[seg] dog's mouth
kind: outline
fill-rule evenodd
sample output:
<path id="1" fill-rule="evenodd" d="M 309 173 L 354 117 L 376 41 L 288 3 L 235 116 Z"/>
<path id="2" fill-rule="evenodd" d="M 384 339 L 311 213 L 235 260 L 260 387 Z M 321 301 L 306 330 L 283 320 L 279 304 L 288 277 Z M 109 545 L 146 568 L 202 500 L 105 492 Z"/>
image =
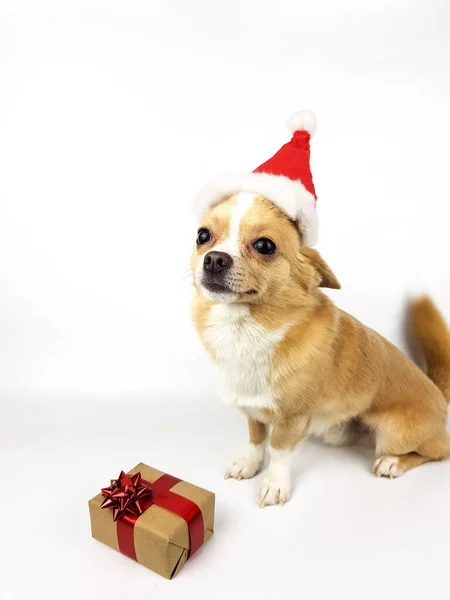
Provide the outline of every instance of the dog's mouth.
<path id="1" fill-rule="evenodd" d="M 212 293 L 223 294 L 230 294 L 241 295 L 254 296 L 258 294 L 258 291 L 255 289 L 250 289 L 244 292 L 233 289 L 228 285 L 214 281 L 206 280 L 204 279 L 202 282 L 202 286 L 207 290 Z"/>
<path id="2" fill-rule="evenodd" d="M 230 287 L 224 284 L 212 281 L 204 280 L 202 282 L 203 287 L 209 291 L 209 292 L 221 294 L 231 294 L 235 293 Z"/>

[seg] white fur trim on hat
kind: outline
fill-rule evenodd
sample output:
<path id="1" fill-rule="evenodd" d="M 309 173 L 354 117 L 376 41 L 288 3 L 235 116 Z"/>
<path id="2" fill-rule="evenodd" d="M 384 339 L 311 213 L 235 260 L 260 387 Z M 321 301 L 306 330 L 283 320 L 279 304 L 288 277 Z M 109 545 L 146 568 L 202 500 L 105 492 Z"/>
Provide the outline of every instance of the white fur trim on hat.
<path id="1" fill-rule="evenodd" d="M 296 223 L 303 236 L 304 245 L 311 246 L 317 241 L 318 227 L 318 218 L 315 208 L 315 198 L 303 185 L 300 181 L 294 181 L 286 177 L 263 173 L 230 173 L 220 175 L 204 186 L 195 199 L 194 206 L 196 214 L 200 219 L 209 210 L 235 194 L 242 192 L 247 192 L 257 194 L 272 202 L 291 219 Z"/>
<path id="2" fill-rule="evenodd" d="M 306 109 L 305 111 L 300 111 L 295 113 L 288 119 L 287 124 L 289 130 L 292 135 L 297 131 L 307 131 L 311 137 L 315 134 L 317 126 L 317 121 L 315 113 Z"/>

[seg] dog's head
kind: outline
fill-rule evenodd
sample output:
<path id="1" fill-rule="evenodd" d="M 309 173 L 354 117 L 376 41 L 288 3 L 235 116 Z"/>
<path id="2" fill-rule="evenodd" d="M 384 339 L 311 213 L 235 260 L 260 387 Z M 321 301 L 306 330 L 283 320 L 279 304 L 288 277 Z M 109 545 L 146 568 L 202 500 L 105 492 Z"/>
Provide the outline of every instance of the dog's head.
<path id="1" fill-rule="evenodd" d="M 319 287 L 340 288 L 339 282 L 315 249 L 303 247 L 299 231 L 293 222 L 272 203 L 258 196 L 247 193 L 240 193 L 216 206 L 204 215 L 198 230 L 196 245 L 192 253 L 191 262 L 195 286 L 208 300 L 226 303 L 271 304 L 285 300 L 300 303 L 307 298 L 312 289 Z"/>

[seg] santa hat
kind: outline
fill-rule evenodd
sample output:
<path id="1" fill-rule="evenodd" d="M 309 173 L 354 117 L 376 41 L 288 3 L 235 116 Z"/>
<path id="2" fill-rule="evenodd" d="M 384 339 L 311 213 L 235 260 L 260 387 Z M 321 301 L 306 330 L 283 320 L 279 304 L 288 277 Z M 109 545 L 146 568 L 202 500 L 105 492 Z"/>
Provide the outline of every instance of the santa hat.
<path id="1" fill-rule="evenodd" d="M 316 196 L 310 168 L 310 138 L 314 135 L 316 128 L 316 117 L 312 111 L 301 111 L 292 115 L 287 123 L 293 138 L 274 155 L 251 173 L 230 173 L 220 175 L 206 185 L 197 196 L 195 206 L 200 217 L 210 209 L 237 193 L 246 192 L 257 194 L 272 202 L 294 222 L 300 230 L 304 245 L 311 246 L 316 242 L 318 231 L 318 217 L 316 211 Z"/>

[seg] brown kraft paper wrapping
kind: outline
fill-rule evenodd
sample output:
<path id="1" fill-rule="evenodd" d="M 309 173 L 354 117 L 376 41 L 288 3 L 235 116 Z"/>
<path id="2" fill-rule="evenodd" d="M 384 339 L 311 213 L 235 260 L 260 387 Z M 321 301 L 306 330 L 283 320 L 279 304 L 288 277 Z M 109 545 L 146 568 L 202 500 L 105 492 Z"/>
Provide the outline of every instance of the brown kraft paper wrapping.
<path id="1" fill-rule="evenodd" d="M 187 523 L 179 516 L 157 505 L 151 505 L 137 520 L 134 529 L 134 543 L 137 561 L 138 562 L 166 578 L 171 579 L 181 570 L 189 555 L 189 535 Z M 119 551 L 116 524 L 113 520 L 112 510 L 99 508 L 105 499 L 101 493 L 89 501 L 92 535 L 96 539 Z M 214 520 L 214 507 L 215 497 L 213 493 L 181 480 L 172 487 L 171 491 L 191 500 L 199 507 L 202 513 L 204 524 L 204 543 L 210 538 L 213 532 Z M 141 463 L 129 471 L 130 475 L 140 472 L 143 479 L 151 483 L 155 481 L 165 473 Z"/>

